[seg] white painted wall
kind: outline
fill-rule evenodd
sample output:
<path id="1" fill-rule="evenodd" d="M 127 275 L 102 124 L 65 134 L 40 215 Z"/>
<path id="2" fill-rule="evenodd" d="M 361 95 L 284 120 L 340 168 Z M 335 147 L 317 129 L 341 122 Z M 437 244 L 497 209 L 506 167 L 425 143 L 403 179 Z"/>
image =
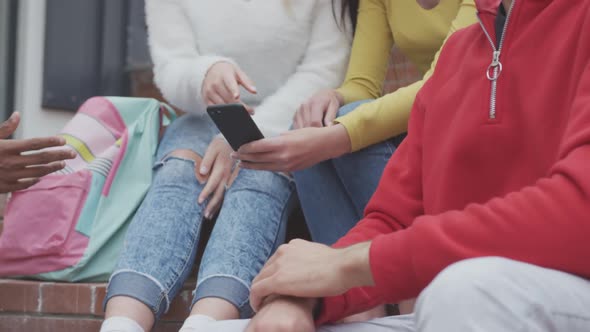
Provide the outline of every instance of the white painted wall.
<path id="1" fill-rule="evenodd" d="M 46 0 L 19 0 L 19 10 L 17 44 L 16 71 L 15 109 L 21 113 L 22 121 L 16 136 L 22 138 L 55 135 L 72 117 L 74 113 L 64 111 L 43 109 L 41 105 L 42 97 L 43 61 L 45 29 L 45 17 Z"/>

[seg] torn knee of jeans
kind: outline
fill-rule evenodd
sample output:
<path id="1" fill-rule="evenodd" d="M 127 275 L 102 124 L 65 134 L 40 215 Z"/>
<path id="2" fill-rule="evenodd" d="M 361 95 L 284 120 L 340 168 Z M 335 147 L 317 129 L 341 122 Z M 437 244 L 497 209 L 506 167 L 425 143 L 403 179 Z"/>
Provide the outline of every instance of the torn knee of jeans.
<path id="1" fill-rule="evenodd" d="M 179 159 L 188 160 L 192 161 L 196 163 L 200 163 L 203 159 L 200 155 L 195 152 L 191 150 L 185 149 L 178 149 L 180 150 L 175 150 L 171 152 L 164 157 L 164 161 L 168 159 L 173 158 Z"/>
<path id="2" fill-rule="evenodd" d="M 199 182 L 203 183 L 206 181 L 206 177 L 202 175 L 198 171 L 202 162 L 203 158 L 197 153 L 191 150 L 187 149 L 178 149 L 180 150 L 175 150 L 166 155 L 162 160 L 156 167 L 165 165 L 167 161 L 172 159 L 181 160 L 194 163 L 195 176 Z"/>

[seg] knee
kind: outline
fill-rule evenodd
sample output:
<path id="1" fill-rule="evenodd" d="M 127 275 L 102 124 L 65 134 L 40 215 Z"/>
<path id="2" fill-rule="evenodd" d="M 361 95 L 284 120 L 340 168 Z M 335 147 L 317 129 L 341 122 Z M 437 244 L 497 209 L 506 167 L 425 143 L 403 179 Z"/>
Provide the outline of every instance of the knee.
<path id="1" fill-rule="evenodd" d="M 367 103 L 371 101 L 372 100 L 363 100 L 361 101 L 353 102 L 345 105 L 340 108 L 338 112 L 338 117 L 343 116 L 353 111 L 361 105 L 365 103 Z"/>
<path id="2" fill-rule="evenodd" d="M 195 171 L 200 165 L 202 161 L 202 157 L 194 151 L 185 149 L 179 149 L 172 152 L 165 156 L 161 161 L 156 164 L 155 168 L 161 177 L 169 180 L 181 178 L 185 179 L 189 177 L 195 178 L 201 182 L 206 180 L 199 174 L 201 173 Z"/>
<path id="3" fill-rule="evenodd" d="M 500 299 L 506 292 L 509 273 L 514 270 L 510 260 L 496 257 L 489 257 L 466 260 L 452 265 L 442 271 L 422 293 L 418 299 L 417 310 L 419 317 L 431 317 L 439 315 L 448 319 L 454 315 L 463 315 L 468 311 L 470 316 L 475 317 L 480 313 L 485 314 L 487 304 L 501 303 L 505 299 Z"/>

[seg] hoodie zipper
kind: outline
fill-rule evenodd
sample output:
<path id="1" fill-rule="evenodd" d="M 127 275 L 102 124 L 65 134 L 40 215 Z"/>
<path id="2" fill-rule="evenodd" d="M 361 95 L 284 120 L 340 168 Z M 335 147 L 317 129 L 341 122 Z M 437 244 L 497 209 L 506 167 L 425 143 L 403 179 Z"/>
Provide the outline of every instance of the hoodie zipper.
<path id="1" fill-rule="evenodd" d="M 500 59 L 502 52 L 507 29 L 513 9 L 517 0 L 513 0 L 508 11 L 500 42 L 497 49 L 496 44 L 487 30 L 478 14 L 478 21 L 491 45 L 493 50 L 492 61 L 488 67 L 486 73 L 487 79 L 491 81 L 491 95 L 490 102 L 489 119 L 496 119 L 497 84 L 497 81 L 502 72 L 503 66 Z"/>

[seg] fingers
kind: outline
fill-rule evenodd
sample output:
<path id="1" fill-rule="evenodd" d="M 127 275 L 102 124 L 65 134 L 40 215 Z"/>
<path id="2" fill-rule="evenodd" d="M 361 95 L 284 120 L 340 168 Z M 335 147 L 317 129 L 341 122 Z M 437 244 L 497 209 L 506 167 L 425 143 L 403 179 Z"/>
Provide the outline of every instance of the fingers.
<path id="1" fill-rule="evenodd" d="M 217 187 L 218 186 L 221 179 L 219 172 L 213 172 L 209 178 L 204 188 L 199 196 L 198 200 L 199 204 L 202 204 L 211 194 Z M 210 211 L 205 211 L 205 217 L 209 219 L 208 212 Z"/>
<path id="2" fill-rule="evenodd" d="M 263 163 L 276 163 L 281 161 L 281 157 L 280 153 L 270 152 L 265 152 L 261 153 L 236 153 L 232 154 L 232 158 L 240 160 L 240 162 Z"/>
<path id="3" fill-rule="evenodd" d="M 8 150 L 12 152 L 16 152 L 20 153 L 25 152 L 41 150 L 47 148 L 63 146 L 67 143 L 63 137 L 54 136 L 54 137 L 37 138 L 17 140 L 10 140 L 5 143 Z"/>
<path id="4" fill-rule="evenodd" d="M 207 103 L 207 105 L 219 105 L 226 104 L 226 103 L 223 98 L 223 97 L 216 93 L 212 93 L 210 94 L 209 94 L 206 101 Z"/>
<path id="5" fill-rule="evenodd" d="M 280 285 L 277 284 L 275 278 L 271 277 L 261 279 L 257 282 L 252 284 L 250 295 L 250 302 L 252 309 L 256 312 L 258 312 L 267 297 L 276 294 L 275 290 L 280 289 Z M 287 294 L 279 294 L 282 295 L 289 295 Z"/>
<path id="6" fill-rule="evenodd" d="M 20 115 L 17 111 L 11 115 L 9 119 L 3 122 L 0 126 L 0 139 L 6 139 L 10 137 L 15 131 L 17 129 L 18 125 L 20 122 Z"/>
<path id="7" fill-rule="evenodd" d="M 232 156 L 238 156 L 244 154 L 249 154 L 266 153 L 275 152 L 279 150 L 283 147 L 282 138 L 280 137 L 274 137 L 272 138 L 268 138 L 255 141 L 244 145 L 240 147 L 240 148 L 237 152 L 232 154 Z"/>
<path id="8" fill-rule="evenodd" d="M 13 183 L 0 182 L 0 193 L 7 193 L 14 192 L 26 189 L 38 183 L 40 179 L 24 179 L 17 182 Z"/>
<path id="9" fill-rule="evenodd" d="M 310 106 L 309 113 L 309 126 L 312 127 L 321 127 L 323 126 L 323 122 L 325 106 L 323 103 L 319 102 L 315 102 Z"/>
<path id="10" fill-rule="evenodd" d="M 245 162 L 241 162 L 240 165 L 241 168 L 246 169 L 263 171 L 280 172 L 290 172 L 299 170 L 298 167 L 291 166 L 289 165 L 285 165 L 281 163 L 265 163 Z"/>
<path id="11" fill-rule="evenodd" d="M 51 164 L 52 163 L 70 159 L 74 159 L 76 157 L 76 153 L 71 150 L 65 150 L 56 150 L 46 151 L 24 155 L 16 156 L 2 162 L 3 168 L 14 169 L 22 168 L 31 166 Z"/>
<path id="12" fill-rule="evenodd" d="M 223 80 L 224 84 L 225 87 L 229 94 L 231 98 L 232 102 L 240 99 L 240 93 L 239 86 L 237 81 L 234 77 L 230 76 L 224 76 Z"/>
<path id="13" fill-rule="evenodd" d="M 219 153 L 212 141 L 212 143 L 209 146 L 203 158 L 202 159 L 199 170 L 200 175 L 204 176 L 208 176 L 211 170 L 216 158 Z"/>
<path id="14" fill-rule="evenodd" d="M 278 171 L 290 171 L 293 166 L 298 161 L 288 157 L 290 156 L 286 151 L 287 144 L 283 141 L 286 139 L 282 136 L 256 141 L 242 146 L 238 151 L 231 154 L 232 158 L 240 161 L 240 167 L 242 168 L 255 170 Z"/>
<path id="15" fill-rule="evenodd" d="M 222 179 L 219 183 L 215 191 L 209 201 L 205 210 L 205 218 L 210 219 L 218 212 L 221 206 L 224 197 L 226 184 Z"/>
<path id="16" fill-rule="evenodd" d="M 10 177 L 14 181 L 18 181 L 23 179 L 34 178 L 40 178 L 63 169 L 67 165 L 62 161 L 56 162 L 44 165 L 29 167 L 23 169 L 11 171 L 6 171 L 6 177 Z"/>
<path id="17" fill-rule="evenodd" d="M 310 105 L 306 103 L 303 106 L 300 114 L 301 120 L 302 125 L 301 128 L 309 127 L 311 124 L 311 110 Z"/>
<path id="18" fill-rule="evenodd" d="M 236 67 L 236 78 L 239 84 L 243 86 L 247 91 L 253 94 L 257 94 L 257 90 L 255 86 L 254 81 L 249 78 L 241 69 Z"/>
<path id="19" fill-rule="evenodd" d="M 238 99 L 234 98 L 234 93 L 226 86 L 224 82 L 223 82 L 214 87 L 216 95 L 220 98 L 221 98 L 223 104 L 227 104 L 235 102 Z"/>
<path id="20" fill-rule="evenodd" d="M 254 284 L 261 280 L 267 278 L 276 272 L 277 268 L 278 267 L 274 264 L 282 254 L 285 245 L 281 245 L 275 254 L 272 255 L 268 260 L 255 278 L 253 279 L 252 284 Z"/>
<path id="21" fill-rule="evenodd" d="M 199 197 L 199 204 L 201 204 L 215 192 L 219 191 L 219 187 L 223 188 L 227 180 L 228 173 L 224 166 L 225 165 L 220 164 L 214 167 L 208 180 Z M 209 220 L 212 216 L 212 211 L 209 209 L 210 205 L 208 204 L 205 210 L 205 217 Z M 213 201 L 214 197 L 211 197 L 210 201 Z"/>
<path id="22" fill-rule="evenodd" d="M 299 108 L 294 117 L 293 122 L 293 128 L 296 129 L 300 129 L 304 127 L 303 119 L 302 114 L 305 104 L 302 104 Z"/>
<path id="23" fill-rule="evenodd" d="M 337 100 L 333 99 L 332 99 L 328 105 L 323 121 L 324 126 L 329 126 L 333 125 L 333 122 L 335 119 L 339 109 L 339 104 Z"/>
<path id="24" fill-rule="evenodd" d="M 216 105 L 227 104 L 232 103 L 237 101 L 237 98 L 234 97 L 235 93 L 231 88 L 232 84 L 231 81 L 234 81 L 233 85 L 237 86 L 237 84 L 231 73 L 224 73 L 223 76 L 219 76 L 216 80 L 212 82 L 205 88 L 205 92 L 204 96 L 208 105 Z"/>

